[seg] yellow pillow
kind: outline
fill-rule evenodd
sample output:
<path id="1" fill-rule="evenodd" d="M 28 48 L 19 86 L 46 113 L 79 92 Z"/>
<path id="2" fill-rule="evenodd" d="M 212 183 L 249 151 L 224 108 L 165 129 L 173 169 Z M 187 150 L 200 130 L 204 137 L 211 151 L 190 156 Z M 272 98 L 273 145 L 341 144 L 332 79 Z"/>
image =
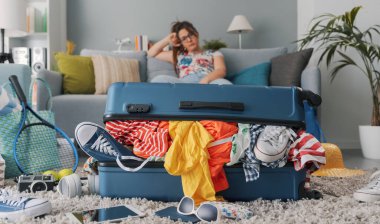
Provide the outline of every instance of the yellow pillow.
<path id="1" fill-rule="evenodd" d="M 108 88 L 112 83 L 119 82 L 140 82 L 139 67 L 138 60 L 134 59 L 121 58 L 108 56 L 97 55 L 92 57 L 94 67 L 95 79 L 95 94 L 106 94 Z"/>
<path id="2" fill-rule="evenodd" d="M 73 55 L 69 55 L 62 53 L 56 53 L 55 58 L 59 70 L 63 75 L 63 86 L 64 94 L 94 94 L 95 90 L 95 81 L 93 64 L 91 58 L 92 57 L 86 57 Z"/>

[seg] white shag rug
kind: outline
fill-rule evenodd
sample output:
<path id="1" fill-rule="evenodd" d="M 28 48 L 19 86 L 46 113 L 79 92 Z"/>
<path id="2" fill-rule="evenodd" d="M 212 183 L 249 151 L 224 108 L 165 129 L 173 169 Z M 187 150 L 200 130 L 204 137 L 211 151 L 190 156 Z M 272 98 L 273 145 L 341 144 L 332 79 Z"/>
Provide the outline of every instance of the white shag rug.
<path id="1" fill-rule="evenodd" d="M 357 189 L 368 183 L 368 179 L 373 170 L 362 176 L 343 178 L 312 177 L 312 186 L 323 193 L 323 199 L 319 200 L 305 200 L 281 202 L 277 200 L 273 201 L 261 200 L 261 199 L 249 202 L 235 202 L 235 203 L 246 206 L 252 210 L 254 215 L 251 219 L 237 221 L 223 218 L 220 223 L 273 223 L 280 224 L 287 223 L 291 224 L 296 223 L 311 223 L 315 224 L 332 223 L 353 223 L 357 224 L 362 223 L 380 223 L 380 202 L 370 203 L 362 203 L 355 200 L 352 196 L 353 192 Z M 39 192 L 35 194 L 28 194 L 24 193 L 21 195 L 45 198 L 51 201 L 53 209 L 52 213 L 42 218 L 31 219 L 27 218 L 22 219 L 19 223 L 70 223 L 69 219 L 64 215 L 65 213 L 115 205 L 126 204 L 132 205 L 142 211 L 147 213 L 147 216 L 143 218 L 129 218 L 121 223 L 158 223 L 162 224 L 171 223 L 182 223 L 178 221 L 175 222 L 169 219 L 155 216 L 154 212 L 171 205 L 178 205 L 174 202 L 167 203 L 138 198 L 126 199 L 120 199 L 100 198 L 100 196 L 90 195 L 86 195 L 70 199 L 61 197 L 57 192 L 49 192 Z M 5 188 L 17 194 L 16 188 L 13 182 L 7 179 Z"/>

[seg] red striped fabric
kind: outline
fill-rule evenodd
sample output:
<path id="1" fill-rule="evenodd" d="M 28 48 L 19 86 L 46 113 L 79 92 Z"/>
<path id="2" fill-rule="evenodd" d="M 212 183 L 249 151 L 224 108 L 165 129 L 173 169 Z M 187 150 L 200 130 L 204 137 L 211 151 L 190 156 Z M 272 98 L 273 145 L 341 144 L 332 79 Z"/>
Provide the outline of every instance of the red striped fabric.
<path id="1" fill-rule="evenodd" d="M 164 156 L 171 144 L 168 129 L 168 125 L 166 125 L 167 121 L 155 121 L 133 120 L 127 120 L 125 121 L 112 121 L 106 122 L 106 128 L 111 135 L 119 142 L 124 145 L 128 146 L 133 145 L 134 154 L 138 156 L 143 158 L 147 158 L 151 156 L 162 157 Z"/>
<path id="2" fill-rule="evenodd" d="M 290 146 L 290 152 L 289 150 L 288 160 L 294 162 L 294 166 L 297 171 L 305 167 L 310 168 L 315 164 L 315 168 L 319 168 L 320 165 L 326 163 L 325 152 L 320 142 L 312 135 L 302 130 L 298 134 L 296 141 Z"/>

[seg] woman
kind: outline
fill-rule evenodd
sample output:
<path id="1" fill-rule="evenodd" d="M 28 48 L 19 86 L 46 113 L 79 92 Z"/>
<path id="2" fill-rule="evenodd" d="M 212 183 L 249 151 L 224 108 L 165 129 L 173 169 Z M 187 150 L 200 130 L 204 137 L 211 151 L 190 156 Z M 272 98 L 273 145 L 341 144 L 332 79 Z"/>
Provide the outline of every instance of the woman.
<path id="1" fill-rule="evenodd" d="M 148 52 L 148 56 L 155 57 L 160 60 L 166 61 L 172 63 L 179 78 L 166 75 L 159 75 L 152 79 L 151 82 L 187 83 L 216 84 L 233 84 L 224 78 L 226 74 L 226 68 L 223 55 L 218 51 L 213 52 L 208 50 L 204 52 L 199 45 L 199 33 L 191 23 L 186 21 L 181 22 L 175 22 L 171 29 L 171 33 L 163 39 L 158 42 L 151 47 Z M 172 45 L 172 51 L 162 51 L 168 44 Z"/>

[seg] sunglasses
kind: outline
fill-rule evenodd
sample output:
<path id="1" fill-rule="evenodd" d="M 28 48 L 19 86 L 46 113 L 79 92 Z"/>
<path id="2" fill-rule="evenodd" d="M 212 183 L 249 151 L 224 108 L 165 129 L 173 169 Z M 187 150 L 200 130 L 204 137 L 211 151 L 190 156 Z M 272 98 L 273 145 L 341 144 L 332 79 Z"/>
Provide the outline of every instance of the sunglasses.
<path id="1" fill-rule="evenodd" d="M 215 221 L 219 221 L 220 217 L 220 210 L 214 205 L 210 203 L 206 202 L 202 203 L 195 211 L 195 204 L 194 200 L 190 197 L 184 196 L 179 203 L 177 208 L 177 212 L 183 215 L 190 215 L 195 214 L 197 218 L 201 220 L 202 221 L 210 222 Z"/>

